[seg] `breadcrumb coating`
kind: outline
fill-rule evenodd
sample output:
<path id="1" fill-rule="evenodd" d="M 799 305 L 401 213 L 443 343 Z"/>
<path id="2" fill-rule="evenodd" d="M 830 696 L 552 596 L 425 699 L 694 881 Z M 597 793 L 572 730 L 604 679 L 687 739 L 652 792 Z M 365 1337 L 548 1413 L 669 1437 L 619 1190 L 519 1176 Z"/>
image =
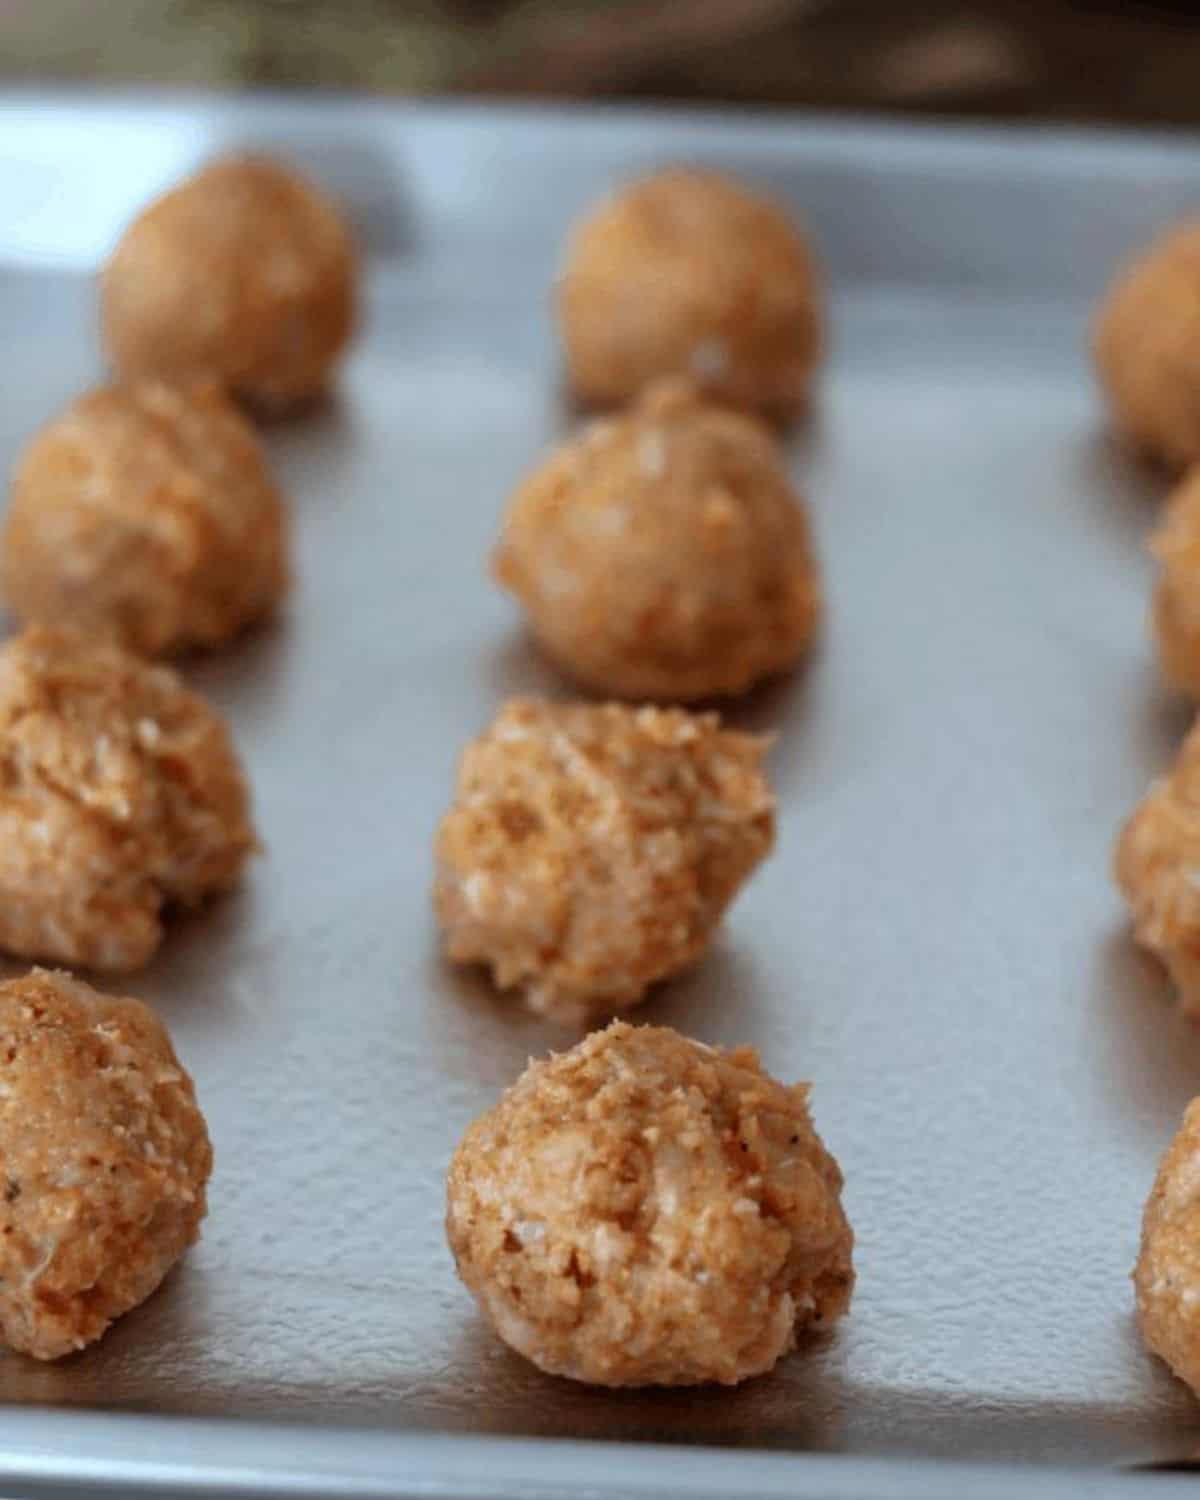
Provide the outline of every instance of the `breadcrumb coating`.
<path id="1" fill-rule="evenodd" d="M 1175 687 L 1200 698 L 1200 470 L 1181 481 L 1168 503 L 1163 521 L 1151 539 L 1151 551 L 1158 560 L 1160 569 L 1154 599 L 1153 617 L 1160 662 L 1165 676 Z"/>
<path id="2" fill-rule="evenodd" d="M 435 902 L 447 953 L 455 962 L 487 964 L 500 988 L 520 987 L 529 1008 L 569 1022 L 635 1005 L 652 984 L 696 962 L 740 885 L 773 847 L 775 804 L 761 767 L 766 740 L 721 728 L 717 715 L 621 706 L 558 705 L 514 699 L 461 757 L 456 800 L 437 831 Z"/>
<path id="3" fill-rule="evenodd" d="M 159 1019 L 140 1001 L 104 995 L 65 974 L 37 971 L 0 985 L 0 1342 L 43 1361 L 57 1359 L 93 1343 L 118 1318 L 147 1299 L 199 1233 L 212 1163 L 210 1140 L 191 1084 Z"/>
<path id="4" fill-rule="evenodd" d="M 783 1086 L 764 1072 L 752 1048 L 724 1053 L 664 1029 L 615 1022 L 563 1055 L 534 1062 L 494 1108 L 469 1128 L 453 1159 L 448 1180 L 447 1234 L 462 1278 L 499 1337 L 546 1372 L 605 1386 L 733 1384 L 768 1370 L 794 1346 L 798 1333 L 826 1327 L 846 1311 L 853 1286 L 851 1230 L 840 1203 L 842 1175 L 812 1126 L 805 1085 Z"/>
<path id="5" fill-rule="evenodd" d="M 1159 239 L 1121 273 L 1100 306 L 1095 322 L 1094 353 L 1100 380 L 1107 393 L 1116 423 L 1137 447 L 1171 467 L 1182 468 L 1200 458 L 1200 222 L 1188 222 Z"/>
<path id="6" fill-rule="evenodd" d="M 1116 877 L 1131 907 L 1136 939 L 1164 964 L 1176 986 L 1184 1012 L 1200 1019 L 1200 727 L 1199 723 L 1189 732 L 1168 775 L 1154 783 L 1122 829 L 1116 850 Z"/>
<path id="7" fill-rule="evenodd" d="M 1178 1377 L 1200 1395 L 1200 1098 L 1189 1104 L 1181 1128 L 1164 1155 L 1144 1211 L 1140 1254 L 1134 1272 L 1138 1319 L 1147 1347 L 1164 1359 Z"/>
<path id="8" fill-rule="evenodd" d="M 770 432 L 755 420 L 707 403 L 685 382 L 668 381 L 653 387 L 627 416 L 592 424 L 580 437 L 563 445 L 519 486 L 510 504 L 493 564 L 496 579 L 522 602 L 539 643 L 571 675 L 593 691 L 622 698 L 685 702 L 743 693 L 761 679 L 793 666 L 815 635 L 820 615 L 820 580 L 804 509 L 791 487 L 782 453 Z"/>
<path id="9" fill-rule="evenodd" d="M 227 730 L 219 716 L 165 667 L 153 666 L 110 644 L 90 641 L 74 631 L 35 626 L 0 647 L 0 950 L 97 970 L 128 971 L 146 964 L 161 942 L 165 907 L 190 906 L 234 884 L 257 841 L 250 820 L 248 791 Z"/>
<path id="10" fill-rule="evenodd" d="M 0 581 L 7 604 L 21 617 L 102 634 L 148 656 L 222 644 L 275 607 L 287 586 L 288 515 L 257 438 L 241 414 L 213 384 L 176 388 L 155 381 L 95 390 L 78 400 L 33 439 L 16 467 L 12 500 L 0 544 Z"/>
<path id="11" fill-rule="evenodd" d="M 822 343 L 819 277 L 805 235 L 779 206 L 718 173 L 676 167 L 631 183 L 591 211 L 572 230 L 558 287 L 557 308 L 569 379 L 581 400 L 602 405 L 626 403 L 658 376 L 689 376 L 722 400 L 787 418 L 805 404 Z"/>
<path id="12" fill-rule="evenodd" d="M 217 160 L 153 202 L 129 225 L 102 275 L 101 317 L 104 340 L 115 367 L 124 378 L 212 379 L 254 406 L 274 411 L 305 403 L 321 391 L 352 334 L 357 317 L 358 271 L 353 243 L 337 208 L 324 193 L 293 171 L 262 156 L 237 156 Z"/>

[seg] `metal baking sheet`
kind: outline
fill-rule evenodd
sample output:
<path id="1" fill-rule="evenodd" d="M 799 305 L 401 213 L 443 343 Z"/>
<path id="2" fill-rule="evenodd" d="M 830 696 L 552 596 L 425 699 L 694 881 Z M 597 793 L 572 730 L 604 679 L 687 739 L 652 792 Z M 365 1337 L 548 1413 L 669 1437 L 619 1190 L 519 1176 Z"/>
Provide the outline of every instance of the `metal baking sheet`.
<path id="1" fill-rule="evenodd" d="M 901 1495 L 1074 1494 L 1083 1468 L 1099 1493 L 1131 1494 L 1154 1482 L 1131 1467 L 1200 1444 L 1198 1407 L 1139 1346 L 1127 1279 L 1154 1162 L 1200 1079 L 1200 1036 L 1173 1013 L 1163 979 L 1131 949 L 1107 870 L 1114 826 L 1173 752 L 1186 720 L 1159 689 L 1143 620 L 1150 573 L 1141 546 L 1162 489 L 1110 446 L 1085 363 L 1086 312 L 1121 255 L 1200 196 L 1200 159 L 1192 142 L 920 128 L 730 115 L 399 106 L 332 101 L 46 97 L 28 92 L 0 99 L 0 323 L 5 335 L 0 451 L 7 465 L 29 431 L 99 373 L 90 274 L 136 204 L 217 147 L 261 145 L 303 162 L 346 197 L 372 258 L 366 326 L 333 402 L 268 439 L 295 504 L 299 583 L 282 625 L 188 671 L 231 717 L 252 774 L 267 850 L 241 895 L 176 928 L 155 967 L 129 984 L 169 1021 L 210 1116 L 218 1162 L 205 1240 L 161 1293 L 87 1354 L 51 1368 L 0 1357 L 0 1486 L 33 1496 L 104 1484 L 124 1494 L 367 1495 Z M 574 1040 L 439 964 L 429 909 L 430 841 L 460 746 L 512 692 L 562 693 L 483 570 L 506 490 L 567 422 L 546 298 L 566 224 L 587 201 L 631 172 L 679 158 L 713 163 L 766 185 L 804 214 L 830 268 L 833 348 L 814 418 L 792 441 L 796 477 L 811 501 L 829 591 L 828 629 L 812 667 L 735 709 L 738 722 L 779 729 L 772 765 L 782 804 L 780 850 L 742 895 L 710 959 L 639 1012 L 717 1043 L 753 1042 L 782 1077 L 814 1080 L 816 1120 L 845 1168 L 860 1280 L 852 1313 L 836 1334 L 741 1389 L 612 1394 L 543 1377 L 493 1340 L 455 1279 L 442 1238 L 442 1173 L 458 1136 L 531 1055 Z"/>

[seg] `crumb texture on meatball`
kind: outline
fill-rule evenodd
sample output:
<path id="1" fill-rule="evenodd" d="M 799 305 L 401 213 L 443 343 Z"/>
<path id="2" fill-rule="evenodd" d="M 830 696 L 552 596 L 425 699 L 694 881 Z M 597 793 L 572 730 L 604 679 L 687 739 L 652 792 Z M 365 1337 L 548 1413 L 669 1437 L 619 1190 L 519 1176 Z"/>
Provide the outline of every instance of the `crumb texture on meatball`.
<path id="1" fill-rule="evenodd" d="M 852 1234 L 841 1204 L 842 1175 L 812 1126 L 805 1085 L 784 1086 L 765 1073 L 751 1048 L 722 1053 L 667 1029 L 615 1023 L 563 1055 L 533 1063 L 496 1106 L 469 1128 L 452 1161 L 448 1182 L 447 1233 L 460 1274 L 501 1339 L 547 1372 L 606 1386 L 733 1384 L 768 1370 L 793 1347 L 800 1331 L 826 1327 L 847 1310 L 853 1284 Z"/>
<path id="2" fill-rule="evenodd" d="M 0 547 L 0 585 L 9 606 L 23 619 L 73 625 L 152 656 L 222 643 L 274 608 L 287 585 L 287 512 L 255 434 L 238 410 L 212 383 L 179 388 L 153 381 L 89 392 L 35 436 L 19 461 Z"/>
<path id="3" fill-rule="evenodd" d="M 1169 500 L 1163 521 L 1151 539 L 1151 550 L 1160 565 L 1154 599 L 1153 618 L 1160 663 L 1165 676 L 1177 689 L 1200 698 L 1200 470 L 1184 479 Z M 1196 387 L 1200 400 L 1200 381 Z"/>
<path id="4" fill-rule="evenodd" d="M 1115 862 L 1116 876 L 1130 906 L 1137 941 L 1162 961 L 1177 988 L 1184 1012 L 1200 1019 L 1200 723 L 1188 735 L 1169 774 L 1152 785 L 1119 834 Z"/>
<path id="5" fill-rule="evenodd" d="M 318 394 L 353 332 L 357 306 L 357 266 L 350 235 L 335 205 L 323 192 L 290 169 L 262 156 L 236 156 L 217 160 L 151 204 L 129 226 L 102 274 L 101 315 L 104 340 L 116 368 L 126 377 L 212 378 L 256 406 L 281 409 L 305 402 Z"/>
<path id="6" fill-rule="evenodd" d="M 1200 1098 L 1189 1104 L 1181 1128 L 1164 1155 L 1144 1211 L 1140 1252 L 1134 1273 L 1139 1324 L 1146 1343 L 1195 1392 L 1200 1395 Z"/>
<path id="7" fill-rule="evenodd" d="M 622 188 L 579 222 L 570 236 L 558 289 L 557 310 L 570 382 L 582 400 L 601 405 L 625 403 L 656 377 L 679 374 L 698 380 L 721 399 L 788 417 L 805 403 L 822 345 L 819 276 L 805 236 L 780 207 L 724 176 L 708 171 L 673 167 Z"/>
<path id="8" fill-rule="evenodd" d="M 1119 276 L 1101 305 L 1095 322 L 1094 353 L 1100 380 L 1107 393 L 1115 421 L 1132 443 L 1166 465 L 1181 469 L 1200 458 L 1200 224 L 1199 220 L 1180 226 L 1153 245 Z"/>
<path id="9" fill-rule="evenodd" d="M 200 1232 L 213 1157 L 190 1077 L 179 1063 L 162 1022 L 139 1000 L 109 997 L 64 974 L 37 971 L 0 985 L 0 1337 L 7 1346 L 46 1361 L 65 1356 L 99 1339 L 113 1321 L 145 1301 Z"/>
<path id="10" fill-rule="evenodd" d="M 792 666 L 814 637 L 820 614 L 819 576 L 805 511 L 792 489 L 779 445 L 760 422 L 706 402 L 685 382 L 667 381 L 654 386 L 626 416 L 594 423 L 557 451 L 519 486 L 509 506 L 493 562 L 495 577 L 521 601 L 539 643 L 554 660 L 585 687 L 616 697 L 684 702 L 740 694 L 762 679 Z"/>
<path id="11" fill-rule="evenodd" d="M 226 727 L 218 715 L 165 667 L 151 665 L 110 644 L 90 642 L 74 631 L 33 627 L 0 647 L 0 948 L 17 955 L 101 970 L 126 971 L 145 964 L 160 944 L 164 906 L 193 905 L 235 883 L 255 843 L 247 789 Z"/>
<path id="12" fill-rule="evenodd" d="M 571 1022 L 625 1008 L 643 999 L 648 987 L 698 960 L 738 887 L 773 847 L 775 803 L 761 767 L 766 740 L 722 728 L 716 715 L 620 706 L 557 705 L 517 699 L 503 708 L 486 733 L 467 748 L 460 763 L 456 800 L 437 831 L 435 903 L 449 957 L 456 962 L 487 964 L 500 988 L 519 987 L 531 1009 Z"/>

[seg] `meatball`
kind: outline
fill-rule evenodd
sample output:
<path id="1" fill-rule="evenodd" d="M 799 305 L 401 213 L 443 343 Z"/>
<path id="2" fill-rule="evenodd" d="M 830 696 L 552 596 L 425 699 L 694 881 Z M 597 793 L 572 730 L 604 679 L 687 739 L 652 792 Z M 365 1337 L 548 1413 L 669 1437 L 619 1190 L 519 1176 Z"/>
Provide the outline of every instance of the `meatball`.
<path id="1" fill-rule="evenodd" d="M 95 390 L 76 402 L 36 436 L 17 465 L 11 505 L 0 544 L 0 586 L 10 607 L 24 619 L 71 624 L 149 655 L 220 644 L 273 609 L 287 587 L 287 512 L 253 430 L 215 385 L 185 389 L 145 381 L 136 385 Z"/>
<path id="2" fill-rule="evenodd" d="M 1116 876 L 1132 910 L 1136 939 L 1164 964 L 1178 990 L 1184 1013 L 1200 1019 L 1200 838 L 1200 722 L 1189 733 L 1169 774 L 1154 784 L 1122 829 L 1116 851 Z"/>
<path id="3" fill-rule="evenodd" d="M 1200 469 L 1181 483 L 1169 502 L 1164 521 L 1151 540 L 1151 549 L 1161 565 L 1154 603 L 1154 626 L 1162 668 L 1168 680 L 1184 691 L 1200 698 Z"/>
<path id="4" fill-rule="evenodd" d="M 517 699 L 504 707 L 486 733 L 467 748 L 460 764 L 457 799 L 437 831 L 435 903 L 448 955 L 453 961 L 489 965 L 500 988 L 519 987 L 530 1009 L 570 1022 L 632 1006 L 644 997 L 647 987 L 697 961 L 741 883 L 772 848 L 774 834 L 773 798 L 761 768 L 765 739 L 723 729 L 715 715 L 694 716 L 680 709 L 548 704 Z"/>
<path id="5" fill-rule="evenodd" d="M 460 1274 L 500 1338 L 547 1372 L 606 1386 L 733 1384 L 770 1369 L 805 1330 L 824 1328 L 846 1311 L 853 1286 L 852 1233 L 840 1203 L 842 1175 L 812 1126 L 805 1085 L 784 1086 L 764 1072 L 752 1048 L 723 1053 L 669 1030 L 615 1023 L 561 1055 L 532 1063 L 496 1106 L 470 1127 L 453 1158 L 448 1179 L 447 1234 Z"/>
<path id="6" fill-rule="evenodd" d="M 161 943 L 165 907 L 193 905 L 235 883 L 256 840 L 249 818 L 247 789 L 224 722 L 171 671 L 66 629 L 34 627 L 0 647 L 0 950 L 111 972 L 131 970 L 146 964 Z"/>
<path id="7" fill-rule="evenodd" d="M 560 448 L 519 487 L 510 505 L 493 563 L 494 577 L 523 603 L 538 641 L 555 661 L 587 688 L 616 697 L 687 702 L 742 693 L 761 679 L 792 666 L 812 640 L 820 615 L 819 577 L 805 514 L 790 485 L 782 453 L 770 434 L 755 420 L 705 403 L 684 383 L 670 382 L 653 387 L 627 416 L 592 424 L 579 439 Z"/>
<path id="8" fill-rule="evenodd" d="M 1174 1373 L 1200 1395 L 1200 1098 L 1189 1104 L 1181 1128 L 1164 1155 L 1144 1211 L 1140 1252 L 1134 1273 L 1139 1323 L 1146 1344 L 1170 1366 Z"/>
<path id="9" fill-rule="evenodd" d="M 357 306 L 357 265 L 350 236 L 335 205 L 311 183 L 279 164 L 261 157 L 231 157 L 213 163 L 151 204 L 130 224 L 102 275 L 101 315 L 104 340 L 116 369 L 126 377 L 215 378 L 235 395 L 262 409 L 286 409 L 318 395 L 353 332 Z"/>
<path id="10" fill-rule="evenodd" d="M 107 996 L 66 975 L 35 970 L 0 987 L 0 1342 L 44 1361 L 63 1357 L 99 1339 L 112 1322 L 147 1299 L 199 1234 L 212 1162 L 211 1146 L 190 1078 L 179 1062 L 165 1028 L 149 1008 L 137 1000 Z"/>
<path id="11" fill-rule="evenodd" d="M 1134 444 L 1169 466 L 1181 468 L 1200 458 L 1200 219 L 1175 230 L 1154 245 L 1120 276 L 1100 307 L 1095 326 L 1094 352 L 1100 378 L 1107 392 L 1116 422 Z"/>
<path id="12" fill-rule="evenodd" d="M 558 313 L 569 378 L 579 398 L 593 404 L 621 404 L 662 375 L 691 375 L 725 400 L 787 417 L 804 405 L 821 345 L 818 276 L 806 239 L 784 211 L 765 199 L 716 173 L 674 168 L 635 182 L 604 202 L 573 229 L 558 289 Z"/>

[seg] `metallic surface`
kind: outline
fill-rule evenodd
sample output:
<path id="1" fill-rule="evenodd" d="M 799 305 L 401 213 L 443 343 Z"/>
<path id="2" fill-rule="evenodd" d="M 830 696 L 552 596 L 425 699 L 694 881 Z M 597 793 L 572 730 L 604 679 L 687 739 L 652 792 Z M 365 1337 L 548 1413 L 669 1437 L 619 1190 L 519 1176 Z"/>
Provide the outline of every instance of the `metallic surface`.
<path id="1" fill-rule="evenodd" d="M 89 1353 L 53 1368 L 0 1358 L 0 1485 L 50 1495 L 90 1481 L 160 1493 L 525 1495 L 530 1494 L 952 1494 L 964 1475 L 921 1459 L 1046 1466 L 975 1474 L 972 1493 L 1071 1494 L 1070 1465 L 1114 1468 L 1200 1444 L 1197 1407 L 1138 1344 L 1127 1277 L 1155 1161 L 1200 1080 L 1200 1036 L 1173 1013 L 1164 981 L 1131 949 L 1107 869 L 1113 828 L 1173 751 L 1187 718 L 1159 689 L 1143 620 L 1150 571 L 1140 546 L 1162 487 L 1110 447 L 1085 363 L 1086 311 L 1120 256 L 1200 193 L 1200 164 L 1189 144 L 627 113 L 502 112 L 328 103 L 46 100 L 28 93 L 0 103 L 0 314 L 5 356 L 0 452 L 7 467 L 26 434 L 100 371 L 88 275 L 135 204 L 214 147 L 245 143 L 289 152 L 346 194 L 374 259 L 366 327 L 334 401 L 268 439 L 295 504 L 299 584 L 281 625 L 187 671 L 229 713 L 250 766 L 267 850 L 242 895 L 177 926 L 154 969 L 128 983 L 168 1019 L 210 1117 L 218 1158 L 206 1239 L 162 1292 Z M 443 1169 L 460 1132 L 534 1054 L 575 1040 L 439 964 L 428 906 L 431 836 L 461 743 L 514 691 L 561 692 L 483 570 L 505 491 L 566 422 L 546 298 L 565 224 L 585 202 L 630 171 L 681 156 L 738 170 L 786 197 L 810 222 L 832 276 L 832 357 L 812 423 L 792 441 L 796 478 L 810 497 L 828 588 L 828 630 L 811 668 L 735 709 L 736 721 L 779 730 L 772 766 L 782 803 L 780 851 L 745 890 L 708 962 L 639 1012 L 717 1043 L 754 1042 L 776 1074 L 813 1080 L 816 1121 L 845 1168 L 860 1290 L 839 1333 L 739 1390 L 608 1394 L 541 1377 L 486 1333 L 451 1270 L 441 1231 Z M 1117 1494 L 1174 1481 L 1123 1474 L 1105 1482 Z M 523 1441 L 551 1437 L 640 1445 L 607 1449 Z"/>

